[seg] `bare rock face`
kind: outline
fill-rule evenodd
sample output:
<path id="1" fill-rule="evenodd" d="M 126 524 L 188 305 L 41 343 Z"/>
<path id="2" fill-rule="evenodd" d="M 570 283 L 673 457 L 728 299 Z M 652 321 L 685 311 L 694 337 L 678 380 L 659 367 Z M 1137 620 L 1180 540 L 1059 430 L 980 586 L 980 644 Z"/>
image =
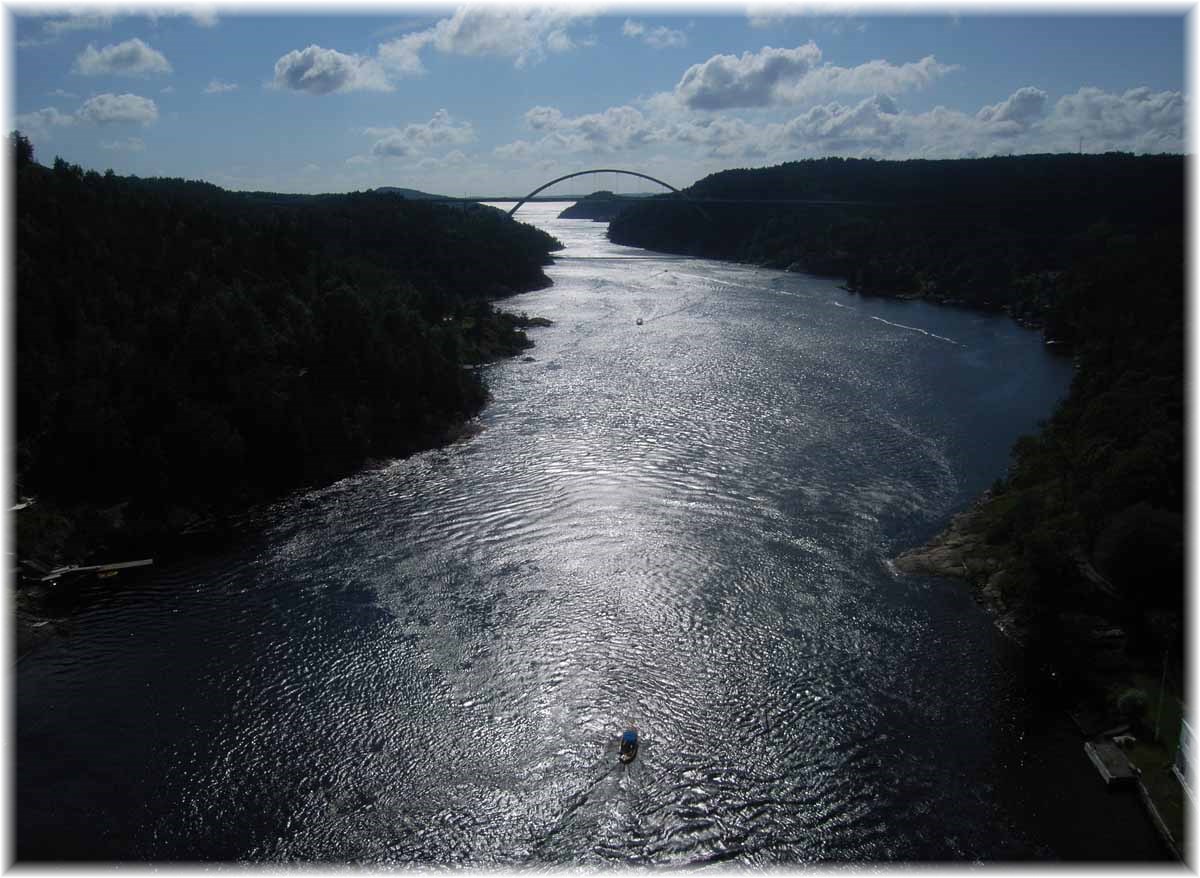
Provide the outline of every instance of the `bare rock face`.
<path id="1" fill-rule="evenodd" d="M 892 562 L 899 573 L 964 578 L 976 586 L 978 598 L 994 616 L 998 628 L 1017 642 L 1023 641 L 1027 635 L 1019 606 L 1013 606 L 1006 598 L 1006 589 L 1013 583 L 1013 574 L 1007 570 L 993 547 L 987 544 L 978 526 L 978 510 L 988 499 L 986 493 L 974 508 L 953 517 L 948 527 L 923 546 L 905 551 Z"/>
<path id="2" fill-rule="evenodd" d="M 971 578 L 996 569 L 996 562 L 988 557 L 982 538 L 971 530 L 976 516 L 974 512 L 965 512 L 954 517 L 946 530 L 939 534 L 924 546 L 906 551 L 893 561 L 896 569 L 904 573 Z"/>

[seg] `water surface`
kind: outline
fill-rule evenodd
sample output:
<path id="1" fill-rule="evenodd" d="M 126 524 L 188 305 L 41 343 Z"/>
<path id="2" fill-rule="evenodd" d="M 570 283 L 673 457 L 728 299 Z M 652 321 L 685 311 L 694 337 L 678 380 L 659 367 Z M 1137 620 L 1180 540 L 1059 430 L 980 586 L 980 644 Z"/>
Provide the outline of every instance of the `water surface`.
<path id="1" fill-rule="evenodd" d="M 89 587 L 84 608 L 16 666 L 16 838 L 19 858 L 184 859 L 491 865 L 790 863 L 823 861 L 1155 857 L 1162 855 L 1132 798 L 1106 796 L 1060 716 L 1029 700 L 1018 660 L 961 583 L 894 575 L 886 559 L 926 538 L 1005 470 L 1010 443 L 1048 415 L 1069 384 L 1070 362 L 1048 355 L 1039 337 L 998 316 L 850 295 L 830 280 L 611 246 L 601 224 L 553 219 L 561 205 L 526 205 L 521 212 L 568 243 L 550 271 L 555 286 L 508 301 L 505 307 L 551 318 L 528 355 L 488 367 L 492 399 L 470 440 L 364 471 L 323 489 L 290 497 L 263 512 L 262 530 L 217 555 L 174 564 L 120 586 Z M 632 724 L 643 736 L 638 760 L 617 766 L 617 736 Z"/>

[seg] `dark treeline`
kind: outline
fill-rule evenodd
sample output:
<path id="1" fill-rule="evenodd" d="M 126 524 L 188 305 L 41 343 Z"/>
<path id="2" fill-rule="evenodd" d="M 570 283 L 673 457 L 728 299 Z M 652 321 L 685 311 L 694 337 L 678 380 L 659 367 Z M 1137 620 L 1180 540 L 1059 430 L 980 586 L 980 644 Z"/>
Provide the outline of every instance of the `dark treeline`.
<path id="1" fill-rule="evenodd" d="M 1158 660 L 1167 648 L 1178 673 L 1182 666 L 1184 522 L 1184 157 L 1111 155 L 1034 155 L 973 160 L 893 162 L 829 159 L 718 173 L 694 184 L 685 194 L 701 198 L 763 199 L 763 205 L 710 203 L 702 207 L 655 198 L 628 208 L 609 225 L 612 241 L 655 249 L 745 261 L 842 277 L 853 290 L 1002 309 L 1037 325 L 1075 355 L 1078 369 L 1068 396 L 1038 434 L 1016 443 L 1011 470 L 994 488 L 980 515 L 992 555 L 1004 558 L 1004 600 L 1025 610 L 1030 631 L 1064 659 L 1076 643 L 1064 633 L 1071 617 L 1112 619 L 1128 633 L 1131 651 Z M 784 199 L 816 199 L 870 204 L 772 205 Z"/>
<path id="2" fill-rule="evenodd" d="M 638 200 L 639 196 L 624 196 L 618 195 L 608 190 L 600 190 L 586 196 L 562 211 L 558 216 L 563 219 L 587 219 L 606 222 L 610 221 L 622 211 L 630 202 Z"/>
<path id="3" fill-rule="evenodd" d="M 609 235 L 614 242 L 658 250 L 748 262 L 844 278 L 850 289 L 867 294 L 900 295 L 1007 310 L 1019 319 L 1050 320 L 1057 275 L 1091 247 L 1095 236 L 1140 234 L 1152 228 L 1181 225 L 1184 211 L 1182 156 L 1036 155 L 981 159 L 886 161 L 831 158 L 789 163 L 770 168 L 719 172 L 692 185 L 684 194 L 700 199 L 754 199 L 757 203 L 712 203 L 699 209 L 663 196 L 629 207 L 610 224 Z M 801 205 L 780 203 L 798 199 L 859 203 Z"/>
<path id="4" fill-rule="evenodd" d="M 1068 395 L 1036 436 L 1025 436 L 1014 445 L 1011 472 L 996 484 L 982 515 L 988 542 L 1001 547 L 1015 560 L 1014 575 L 1006 586 L 1008 600 L 1027 607 L 1040 634 L 1052 642 L 1060 642 L 1063 619 L 1085 607 L 1122 624 L 1134 651 L 1157 658 L 1165 648 L 1181 673 L 1183 659 L 1185 460 L 1184 430 L 1185 296 L 1183 227 L 1143 234 L 1098 236 L 1061 276 L 1053 311 L 1075 339 L 1077 370 Z M 1081 565 L 1092 565 L 1108 583 L 1101 589 L 1081 574 Z"/>
<path id="5" fill-rule="evenodd" d="M 111 540 L 180 527 L 204 515 L 230 512 L 297 486 L 335 478 L 372 457 L 398 456 L 437 443 L 483 405 L 487 388 L 472 365 L 528 347 L 520 319 L 493 309 L 491 299 L 550 283 L 542 269 L 557 241 L 492 209 L 437 206 L 387 193 L 305 196 L 229 192 L 201 182 L 102 175 L 56 159 L 51 169 L 35 162 L 27 140 L 16 133 L 15 224 L 16 346 L 15 417 L 17 491 L 40 500 L 17 519 L 20 550 L 78 557 L 98 549 L 97 533 Z"/>

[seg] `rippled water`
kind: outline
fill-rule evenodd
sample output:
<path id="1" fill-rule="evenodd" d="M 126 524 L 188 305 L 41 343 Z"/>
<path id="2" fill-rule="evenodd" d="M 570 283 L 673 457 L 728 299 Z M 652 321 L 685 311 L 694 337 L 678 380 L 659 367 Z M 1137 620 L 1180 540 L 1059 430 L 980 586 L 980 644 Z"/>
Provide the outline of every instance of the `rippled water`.
<path id="1" fill-rule="evenodd" d="M 925 538 L 1004 470 L 1010 443 L 1048 414 L 1070 379 L 1070 363 L 1048 356 L 1037 337 L 996 316 L 850 296 L 830 280 L 654 254 L 607 244 L 601 224 L 553 219 L 561 205 L 528 205 L 521 212 L 570 245 L 550 271 L 556 285 L 505 303 L 556 322 L 535 331 L 531 354 L 489 367 L 493 400 L 480 419 L 482 432 L 459 444 L 374 468 L 267 509 L 262 530 L 217 556 L 181 562 L 120 586 L 90 586 L 82 609 L 16 667 L 16 817 L 18 857 L 294 860 L 476 865 L 668 864 L 1151 856 L 1158 850 L 1129 800 L 1098 796 L 1078 743 L 1027 702 L 1015 661 L 962 584 L 894 576 L 885 559 Z M 616 764 L 617 735 L 635 724 L 644 742 L 634 764 Z M 1065 806 L 1088 823 L 1076 828 L 1059 813 Z"/>

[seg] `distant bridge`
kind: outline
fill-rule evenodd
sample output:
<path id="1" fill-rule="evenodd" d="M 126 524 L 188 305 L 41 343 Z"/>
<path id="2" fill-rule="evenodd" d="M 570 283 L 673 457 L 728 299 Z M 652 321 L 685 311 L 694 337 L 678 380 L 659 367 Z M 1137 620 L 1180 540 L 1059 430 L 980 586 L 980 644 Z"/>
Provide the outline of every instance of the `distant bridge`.
<path id="1" fill-rule="evenodd" d="M 532 201 L 545 202 L 549 201 L 576 202 L 585 196 L 538 196 L 541 192 L 563 181 L 592 174 L 621 174 L 651 181 L 668 189 L 675 197 L 672 201 L 692 204 L 707 221 L 712 219 L 701 205 L 758 205 L 767 206 L 790 205 L 815 207 L 864 206 L 886 207 L 891 205 L 885 202 L 837 199 L 801 198 L 743 198 L 697 197 L 689 196 L 665 181 L 644 173 L 622 169 L 604 168 L 578 171 L 560 176 L 538 187 L 524 197 L 501 196 L 489 197 L 432 197 L 427 200 L 446 203 L 501 203 L 516 202 L 507 214 L 510 218 L 526 203 Z M 633 200 L 636 196 L 615 196 L 614 200 Z"/>
<path id="2" fill-rule="evenodd" d="M 603 173 L 623 174 L 648 180 L 663 186 L 677 194 L 681 194 L 679 190 L 662 180 L 643 173 L 619 169 L 593 169 L 589 170 L 579 171 L 564 175 L 550 181 L 537 188 L 516 203 L 513 208 L 509 210 L 508 215 L 513 216 L 518 209 L 528 201 L 544 190 L 556 184 L 572 178 L 590 174 Z"/>

